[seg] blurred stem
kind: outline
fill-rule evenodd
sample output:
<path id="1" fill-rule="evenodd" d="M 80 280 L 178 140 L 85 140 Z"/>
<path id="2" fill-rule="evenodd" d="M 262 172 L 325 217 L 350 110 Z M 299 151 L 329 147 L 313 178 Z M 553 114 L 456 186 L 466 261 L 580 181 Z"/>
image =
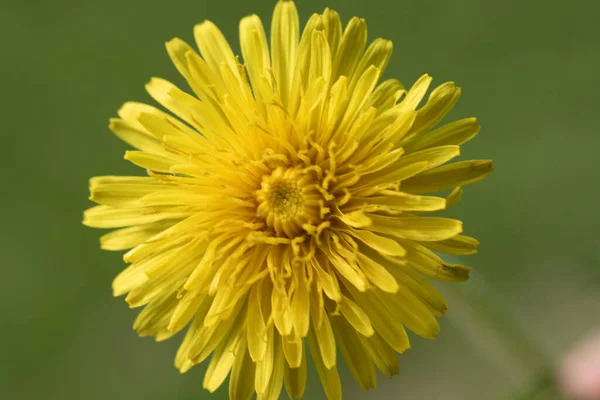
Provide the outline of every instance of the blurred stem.
<path id="1" fill-rule="evenodd" d="M 442 290 L 452 308 L 448 313 L 448 319 L 455 322 L 456 326 L 466 334 L 474 345 L 491 360 L 515 387 L 529 386 L 532 379 L 544 375 L 544 385 L 550 377 L 553 383 L 552 362 L 533 339 L 515 322 L 499 303 L 498 299 L 486 285 L 481 276 L 476 276 L 466 285 L 444 285 Z"/>
<path id="2" fill-rule="evenodd" d="M 527 389 L 521 394 L 517 396 L 517 400 L 537 400 L 541 399 L 539 396 L 549 392 L 555 393 L 555 382 L 554 375 L 552 370 L 542 373 L 534 382 L 532 386 Z"/>

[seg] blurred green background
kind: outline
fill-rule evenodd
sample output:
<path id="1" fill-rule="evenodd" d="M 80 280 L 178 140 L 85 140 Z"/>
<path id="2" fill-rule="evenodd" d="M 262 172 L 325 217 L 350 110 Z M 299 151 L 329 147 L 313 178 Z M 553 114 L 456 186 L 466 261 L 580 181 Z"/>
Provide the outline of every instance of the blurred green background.
<path id="1" fill-rule="evenodd" d="M 498 339 L 495 324 L 480 320 L 459 296 L 442 322 L 442 332 L 435 341 L 414 340 L 412 349 L 401 357 L 402 374 L 391 381 L 381 377 L 378 390 L 364 394 L 344 371 L 345 399 L 500 399 L 527 387 L 540 367 L 549 367 L 585 332 L 600 324 L 600 252 L 599 117 L 600 25 L 597 21 L 600 5 L 596 1 L 373 0 L 297 0 L 302 21 L 327 6 L 338 10 L 345 21 L 356 14 L 367 19 L 370 39 L 384 37 L 393 40 L 396 49 L 387 73 L 410 85 L 422 73 L 430 73 L 438 84 L 451 79 L 463 88 L 463 96 L 450 118 L 477 116 L 483 127 L 481 134 L 462 151 L 469 158 L 492 158 L 497 168 L 493 176 L 467 189 L 456 214 L 465 221 L 466 233 L 481 239 L 481 254 L 461 260 L 476 269 L 471 282 L 463 286 L 467 294 L 491 296 L 493 312 L 503 316 L 505 324 L 529 338 L 519 351 Z M 171 365 L 180 337 L 158 345 L 149 338 L 139 339 L 131 327 L 136 313 L 111 295 L 111 280 L 122 268 L 121 254 L 100 251 L 98 241 L 101 232 L 81 226 L 82 211 L 89 206 L 87 180 L 93 175 L 142 173 L 122 159 L 126 146 L 107 130 L 107 122 L 125 100 L 150 101 L 142 86 L 152 75 L 182 83 L 164 50 L 164 42 L 176 35 L 193 44 L 192 25 L 208 18 L 218 24 L 236 48 L 238 19 L 257 12 L 268 27 L 275 1 L 137 0 L 80 0 L 30 1 L 2 0 L 0 6 L 2 176 L 0 252 L 2 271 L 0 282 L 1 331 L 0 399 L 225 399 L 226 389 L 211 397 L 202 387 L 203 366 L 182 375 Z M 324 399 L 315 371 L 309 373 L 308 399 Z M 523 363 L 518 356 L 533 352 L 534 360 Z M 535 359 L 537 351 L 547 360 Z"/>

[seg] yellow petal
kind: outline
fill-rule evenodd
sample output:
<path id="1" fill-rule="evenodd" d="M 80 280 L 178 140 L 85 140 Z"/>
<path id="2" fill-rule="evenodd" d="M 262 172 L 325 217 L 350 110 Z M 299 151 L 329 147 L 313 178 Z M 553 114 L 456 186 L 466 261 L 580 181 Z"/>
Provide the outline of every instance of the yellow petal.
<path id="1" fill-rule="evenodd" d="M 372 107 L 359 110 L 358 116 L 351 126 L 348 136 L 355 140 L 348 140 L 346 145 L 340 148 L 339 155 L 336 155 L 336 159 L 339 158 L 339 164 L 344 163 L 353 156 L 355 151 L 359 146 L 359 140 L 364 140 L 366 135 L 377 115 L 377 110 Z"/>
<path id="2" fill-rule="evenodd" d="M 374 232 L 381 233 L 399 238 L 421 241 L 438 241 L 451 238 L 462 232 L 462 222 L 458 220 L 438 217 L 395 216 L 390 217 L 381 215 L 368 214 L 374 223 L 368 228 Z"/>
<path id="3" fill-rule="evenodd" d="M 468 141 L 478 134 L 480 127 L 475 118 L 468 118 L 453 122 L 436 129 L 433 131 L 416 136 L 403 146 L 407 152 L 412 152 L 424 149 L 446 145 L 460 145 Z"/>
<path id="4" fill-rule="evenodd" d="M 323 103 L 326 93 L 326 81 L 322 76 L 312 81 L 308 87 L 306 93 L 302 97 L 296 118 L 298 131 L 302 132 L 306 131 L 311 124 L 315 124 L 320 118 Z"/>
<path id="5" fill-rule="evenodd" d="M 175 334 L 166 329 L 167 324 L 176 303 L 176 293 L 170 292 L 166 292 L 162 296 L 155 299 L 147 305 L 137 317 L 134 323 L 134 328 L 140 336 L 153 336 L 158 341 L 166 340 Z"/>
<path id="6" fill-rule="evenodd" d="M 340 76 L 352 77 L 359 61 L 363 55 L 363 51 L 367 40 L 367 29 L 365 20 L 355 17 L 349 22 L 343 34 L 337 53 L 335 54 L 333 68 L 333 80 L 335 81 Z"/>
<path id="7" fill-rule="evenodd" d="M 341 383 L 338 372 L 336 367 L 327 368 L 324 363 L 319 350 L 319 342 L 312 330 L 309 333 L 308 338 L 309 346 L 314 364 L 321 381 L 323 388 L 328 400 L 342 400 Z"/>
<path id="8" fill-rule="evenodd" d="M 272 324 L 267 330 L 267 335 L 266 350 L 263 359 L 260 361 L 256 362 L 255 387 L 256 394 L 264 394 L 266 391 L 274 368 L 275 346 L 275 334 Z"/>
<path id="9" fill-rule="evenodd" d="M 249 354 L 254 362 L 261 361 L 265 354 L 267 346 L 267 330 L 263 315 L 261 303 L 264 289 L 262 284 L 257 283 L 251 290 L 248 299 L 248 314 L 246 331 L 247 331 L 248 346 Z"/>
<path id="10" fill-rule="evenodd" d="M 392 167 L 398 168 L 415 163 L 424 161 L 428 163 L 428 168 L 435 168 L 460 155 L 460 150 L 459 146 L 451 145 L 446 145 L 433 148 L 430 148 L 405 155 L 398 160 Z"/>
<path id="11" fill-rule="evenodd" d="M 245 296 L 249 288 L 247 285 L 242 286 L 224 285 L 217 290 L 213 303 L 205 319 L 205 325 L 210 325 L 229 318 L 236 308 L 240 308 L 245 302 Z"/>
<path id="12" fill-rule="evenodd" d="M 316 312 L 311 314 L 313 323 L 311 329 L 317 341 L 319 353 L 319 357 L 327 370 L 336 366 L 336 345 L 334 336 L 329 319 L 326 314 L 324 316 L 321 325 L 316 324 Z M 313 350 L 311 346 L 311 353 Z"/>
<path id="13" fill-rule="evenodd" d="M 377 109 L 379 115 L 393 107 L 406 92 L 404 87 L 397 79 L 389 79 L 380 83 L 371 95 L 366 105 L 368 107 L 373 107 Z"/>
<path id="14" fill-rule="evenodd" d="M 110 121 L 109 128 L 113 133 L 121 139 L 135 148 L 150 153 L 163 156 L 168 157 L 169 153 L 164 149 L 160 141 L 145 131 L 138 128 L 133 124 L 127 121 L 119 119 L 111 119 Z"/>
<path id="15" fill-rule="evenodd" d="M 271 301 L 272 317 L 277 329 L 282 336 L 287 336 L 292 332 L 293 326 L 293 322 L 289 295 L 283 284 L 275 284 L 271 294 Z M 291 271 L 290 260 L 286 253 L 282 254 L 279 248 L 274 248 L 269 253 L 267 257 L 267 268 L 271 271 L 282 269 Z"/>
<path id="16" fill-rule="evenodd" d="M 243 238 L 232 238 L 230 234 L 222 234 L 211 241 L 203 255 L 200 262 L 188 278 L 185 284 L 184 289 L 191 291 L 200 291 L 205 290 L 212 280 L 221 265 L 217 260 L 216 254 L 217 250 L 227 247 L 228 248 L 240 244 L 243 240 Z M 234 290 L 230 286 L 228 290 Z"/>
<path id="17" fill-rule="evenodd" d="M 477 253 L 477 249 L 479 245 L 479 241 L 471 237 L 460 235 L 441 241 L 424 243 L 425 246 L 437 252 L 439 252 L 456 255 L 469 255 Z"/>
<path id="18" fill-rule="evenodd" d="M 407 180 L 402 183 L 402 190 L 411 193 L 437 192 L 450 189 L 458 186 L 462 186 L 476 182 L 484 178 L 493 171 L 493 166 L 491 160 L 473 160 L 459 162 L 439 167 L 426 172 Z"/>
<path id="19" fill-rule="evenodd" d="M 221 106 L 220 102 L 227 93 L 223 80 L 216 71 L 212 70 L 205 60 L 191 50 L 184 53 L 183 57 L 186 63 L 186 67 L 189 71 L 189 79 L 194 85 L 194 90 L 198 96 L 202 101 L 211 103 L 215 109 Z M 221 68 L 221 73 L 223 68 L 230 65 L 222 61 Z M 231 79 L 235 82 L 239 82 L 238 77 L 234 75 Z"/>
<path id="20" fill-rule="evenodd" d="M 374 365 L 367 351 L 360 338 L 348 323 L 341 318 L 334 318 L 332 322 L 337 343 L 348 368 L 355 379 L 363 390 L 368 390 L 376 387 L 376 373 Z"/>
<path id="21" fill-rule="evenodd" d="M 377 172 L 376 174 L 368 175 L 363 179 L 359 183 L 355 189 L 355 192 L 358 197 L 363 196 L 368 196 L 379 191 L 377 185 L 386 184 L 402 181 L 418 174 L 427 169 L 429 164 L 425 161 L 419 161 L 421 162 L 408 163 L 398 168 L 387 168 Z"/>
<path id="22" fill-rule="evenodd" d="M 229 335 L 216 349 L 213 354 L 204 378 L 203 387 L 210 392 L 216 391 L 221 385 L 227 377 L 234 363 L 236 357 L 234 351 L 240 338 Z"/>
<path id="23" fill-rule="evenodd" d="M 125 102 L 122 106 L 117 113 L 121 119 L 126 121 L 130 124 L 135 128 L 143 131 L 149 134 L 154 136 L 154 133 L 146 129 L 138 120 L 142 114 L 146 114 L 155 116 L 157 118 L 165 118 L 166 114 L 154 107 L 146 104 L 135 102 Z"/>
<path id="24" fill-rule="evenodd" d="M 342 26 L 341 21 L 339 15 L 336 11 L 326 8 L 322 16 L 324 27 L 327 34 L 327 38 L 331 52 L 332 52 L 332 56 L 336 54 L 338 49 L 339 44 L 342 34 Z"/>
<path id="25" fill-rule="evenodd" d="M 296 59 L 296 54 L 299 38 L 299 19 L 296 7 L 293 1 L 279 1 L 276 6 L 274 11 L 271 29 L 271 48 L 273 71 L 279 90 L 283 107 L 287 106 L 290 93 Z"/>
<path id="26" fill-rule="evenodd" d="M 471 269 L 465 266 L 454 264 L 449 264 L 444 262 L 435 254 L 423 246 L 411 241 L 402 241 L 402 245 L 407 249 L 406 258 L 409 266 L 429 277 L 446 281 L 463 281 L 467 280 Z"/>
<path id="27" fill-rule="evenodd" d="M 462 197 L 463 191 L 461 187 L 457 187 L 452 190 L 452 191 L 446 198 L 446 209 L 448 209 L 452 207 L 458 203 Z"/>
<path id="28" fill-rule="evenodd" d="M 400 108 L 402 111 L 415 110 L 425 95 L 428 89 L 432 79 L 429 75 L 425 74 L 417 80 L 406 94 L 400 104 Z"/>
<path id="29" fill-rule="evenodd" d="M 105 250 L 114 250 L 114 251 L 130 249 L 144 242 L 165 229 L 167 229 L 172 224 L 159 223 L 135 226 L 116 230 L 104 235 L 100 238 L 101 248 Z"/>
<path id="30" fill-rule="evenodd" d="M 362 308 L 370 310 L 369 317 L 375 329 L 382 337 L 396 352 L 401 353 L 410 348 L 410 344 L 408 336 L 401 321 L 398 316 L 389 311 L 385 303 L 376 295 L 374 291 L 368 291 L 364 293 L 356 292 L 350 289 L 351 293 L 354 295 L 355 299 Z"/>
<path id="31" fill-rule="evenodd" d="M 440 330 L 439 324 L 430 310 L 420 298 L 408 291 L 399 290 L 396 294 L 389 294 L 381 292 L 377 294 L 388 307 L 395 316 L 410 330 L 423 337 L 433 339 Z"/>
<path id="32" fill-rule="evenodd" d="M 378 38 L 369 46 L 357 67 L 352 79 L 350 82 L 350 91 L 354 90 L 358 82 L 358 78 L 371 66 L 376 66 L 383 74 L 383 72 L 387 66 L 392 54 L 393 49 L 393 45 L 391 41 Z"/>
<path id="33" fill-rule="evenodd" d="M 400 368 L 396 353 L 392 347 L 377 333 L 369 338 L 362 337 L 360 338 L 365 347 L 368 352 L 370 357 L 374 362 L 378 369 L 384 373 L 388 377 L 399 374 Z"/>
<path id="34" fill-rule="evenodd" d="M 196 98 L 182 91 L 171 83 L 163 79 L 157 78 L 152 78 L 145 86 L 148 93 L 161 105 L 196 129 L 202 130 L 202 126 L 195 120 L 193 109 L 200 101 Z M 176 98 L 174 96 L 176 95 L 180 95 Z"/>
<path id="35" fill-rule="evenodd" d="M 370 66 L 366 70 L 360 77 L 354 90 L 348 93 L 352 93 L 350 100 L 348 104 L 341 123 L 337 130 L 337 134 L 345 134 L 354 120 L 357 114 L 362 108 L 367 101 L 373 90 L 380 76 L 381 70 L 374 66 Z"/>
<path id="36" fill-rule="evenodd" d="M 302 347 L 301 356 L 301 362 L 299 368 L 292 368 L 286 363 L 284 367 L 284 380 L 286 389 L 288 396 L 292 399 L 299 399 L 303 397 L 305 390 L 307 374 L 307 368 L 306 357 L 304 347 Z"/>
<path id="37" fill-rule="evenodd" d="M 376 118 L 375 123 L 369 128 L 369 137 L 371 137 L 374 131 L 377 134 L 373 140 L 383 138 L 382 144 L 379 146 L 391 144 L 394 147 L 398 147 L 411 128 L 416 117 L 416 112 L 409 110 L 404 110 L 401 103 Z M 386 119 L 393 118 L 392 122 L 386 123 Z M 383 122 L 384 126 L 380 126 Z"/>
<path id="38" fill-rule="evenodd" d="M 297 334 L 301 337 L 306 337 L 309 328 L 310 314 L 310 306 L 309 283 L 306 279 L 304 270 L 297 272 L 298 278 L 298 283 L 291 301 L 291 310 L 293 317 L 293 324 Z M 302 270 L 306 267 L 302 266 Z"/>
<path id="39" fill-rule="evenodd" d="M 124 208 L 115 208 L 108 206 L 101 205 L 90 208 L 84 212 L 84 217 L 83 224 L 87 226 L 99 228 L 114 228 L 125 227 L 135 225 L 147 224 L 160 221 L 182 219 L 190 215 L 189 213 L 181 212 L 162 212 L 154 207 L 142 208 L 134 208 L 130 209 Z"/>
<path id="40" fill-rule="evenodd" d="M 407 266 L 397 266 L 396 268 L 391 269 L 400 286 L 400 290 L 404 290 L 412 293 L 424 302 L 423 303 L 431 310 L 434 316 L 442 316 L 448 309 L 448 305 L 444 298 L 434 286 L 418 272 Z"/>
<path id="41" fill-rule="evenodd" d="M 340 219 L 340 221 L 349 226 L 355 228 L 364 228 L 370 226 L 372 223 L 371 219 L 361 210 L 352 211 L 347 213 L 339 212 L 339 215 L 335 216 Z"/>
<path id="42" fill-rule="evenodd" d="M 269 380 L 269 383 L 264 394 L 258 393 L 257 400 L 278 400 L 282 389 L 284 374 L 284 366 L 285 362 L 281 342 L 277 334 L 276 334 L 274 346 L 274 361 L 273 370 Z"/>
<path id="43" fill-rule="evenodd" d="M 127 151 L 125 154 L 125 159 L 142 168 L 152 171 L 159 172 L 170 172 L 173 165 L 180 163 L 181 162 L 173 157 L 168 157 L 140 151 Z"/>
<path id="44" fill-rule="evenodd" d="M 325 33 L 321 31 L 315 31 L 312 33 L 311 46 L 311 51 L 309 73 L 309 81 L 314 81 L 321 77 L 324 78 L 325 82 L 328 82 L 330 78 L 332 65 L 331 54 Z"/>
<path id="45" fill-rule="evenodd" d="M 198 329 L 200 328 L 202 316 L 201 311 L 199 311 L 200 315 L 194 319 L 190 327 L 187 331 L 181 344 L 177 352 L 175 359 L 175 367 L 182 373 L 186 372 L 194 365 L 188 358 L 188 353 L 190 346 L 193 342 L 197 333 Z"/>
<path id="46" fill-rule="evenodd" d="M 198 129 L 205 136 L 215 143 L 226 144 L 230 146 L 239 146 L 235 149 L 240 151 L 239 144 L 239 139 L 226 118 L 223 114 L 221 109 L 212 105 L 208 102 L 200 102 L 194 97 L 177 89 L 171 89 L 166 95 L 182 107 L 187 116 Z"/>
<path id="47" fill-rule="evenodd" d="M 184 242 L 189 244 L 188 238 L 184 237 L 174 241 L 162 240 L 166 238 L 171 230 L 176 228 L 178 224 L 173 224 L 173 226 L 157 235 L 153 240 L 135 247 L 129 251 L 123 256 L 123 260 L 128 263 L 135 263 L 138 265 L 143 262 L 151 261 L 164 256 L 167 253 L 175 248 L 179 248 Z"/>
<path id="48" fill-rule="evenodd" d="M 402 246 L 392 239 L 377 235 L 372 232 L 365 230 L 351 230 L 351 235 L 357 238 L 370 247 L 380 253 L 385 255 L 394 256 L 404 256 L 406 252 Z"/>
<path id="49" fill-rule="evenodd" d="M 398 284 L 392 274 L 383 266 L 360 252 L 358 255 L 358 261 L 361 268 L 367 278 L 376 286 L 385 292 L 394 293 L 398 291 Z"/>
<path id="50" fill-rule="evenodd" d="M 195 93 L 199 95 L 203 93 L 201 85 L 192 77 L 186 56 L 187 53 L 195 53 L 189 45 L 179 38 L 175 38 L 166 43 L 166 49 L 172 61 L 179 72 L 186 80 Z"/>
<path id="51" fill-rule="evenodd" d="M 307 88 L 309 68 L 310 68 L 310 58 L 312 42 L 312 35 L 314 31 L 323 30 L 323 22 L 321 16 L 317 14 L 313 14 L 308 21 L 303 31 L 297 50 L 296 62 L 294 67 L 293 78 L 290 95 L 288 111 L 291 116 L 295 117 L 304 93 Z"/>
<path id="52" fill-rule="evenodd" d="M 361 165 L 359 171 L 363 175 L 374 173 L 383 169 L 398 161 L 404 153 L 404 149 L 400 148 L 381 154 L 373 155 L 375 156 L 369 158 L 369 162 Z"/>
<path id="53" fill-rule="evenodd" d="M 150 268 L 136 267 L 143 271 L 150 279 L 137 287 L 131 290 L 125 300 L 129 304 L 130 308 L 135 308 L 146 304 L 161 296 L 166 292 L 170 292 L 180 287 L 186 276 L 193 267 L 190 263 L 184 263 L 176 269 L 170 268 L 164 273 L 153 275 L 147 272 L 156 266 L 152 265 Z M 161 279 L 156 279 L 155 275 L 159 275 Z M 177 259 L 170 258 L 176 263 Z M 173 311 L 176 309 L 173 306 Z"/>
<path id="54" fill-rule="evenodd" d="M 337 279 L 331 270 L 329 266 L 329 261 L 324 256 L 320 261 L 316 258 L 312 260 L 313 266 L 316 270 L 320 285 L 322 286 L 323 290 L 328 297 L 333 300 L 337 302 L 341 301 L 341 294 L 339 286 Z"/>
<path id="55" fill-rule="evenodd" d="M 425 106 L 418 110 L 416 118 L 410 133 L 407 138 L 413 135 L 418 135 L 430 129 L 438 123 L 450 110 L 458 100 L 460 96 L 461 90 L 455 86 L 453 82 L 450 82 L 443 84 L 433 90 Z"/>
<path id="56" fill-rule="evenodd" d="M 343 207 L 351 210 L 364 207 L 368 210 L 370 206 L 383 206 L 391 210 L 408 212 L 413 211 L 423 212 L 428 211 L 438 211 L 446 208 L 446 199 L 438 197 L 413 195 L 401 192 L 386 190 L 379 193 L 384 196 L 362 197 L 355 196 Z"/>
<path id="57" fill-rule="evenodd" d="M 293 327 L 292 312 L 288 295 L 280 288 L 275 288 L 272 293 L 272 311 L 273 319 L 278 330 L 281 334 L 285 336 L 290 334 Z"/>
<path id="58" fill-rule="evenodd" d="M 304 349 L 303 341 L 295 332 L 288 336 L 281 337 L 281 343 L 285 357 L 287 365 L 292 368 L 299 368 L 301 363 L 302 358 L 302 354 Z"/>
<path id="59" fill-rule="evenodd" d="M 240 44 L 244 61 L 246 65 L 254 93 L 255 97 L 259 102 L 263 99 L 267 98 L 272 89 L 264 80 L 267 75 L 267 70 L 270 69 L 270 62 L 269 51 L 265 32 L 261 20 L 257 15 L 252 15 L 241 19 L 239 30 L 240 36 Z"/>
<path id="60" fill-rule="evenodd" d="M 204 294 L 190 292 L 186 292 L 184 296 L 179 301 L 174 311 L 169 323 L 168 328 L 170 331 L 177 332 L 184 328 L 191 320 L 197 312 L 202 303 L 206 300 L 206 295 Z"/>
<path id="61" fill-rule="evenodd" d="M 187 190 L 177 189 L 167 189 L 169 188 L 150 193 L 143 196 L 140 200 L 141 204 L 148 206 L 189 205 L 187 206 L 195 205 L 199 207 L 204 207 L 208 197 L 204 194 L 194 193 Z"/>
<path id="62" fill-rule="evenodd" d="M 165 147 L 164 138 L 169 136 L 178 137 L 186 137 L 194 140 L 193 143 L 197 146 L 201 146 L 206 149 L 210 147 L 209 146 L 199 133 L 173 116 L 162 113 L 163 114 L 141 112 L 137 115 L 136 120 L 141 126 L 158 139 L 163 141 L 163 147 Z"/>
<path id="63" fill-rule="evenodd" d="M 247 350 L 246 341 L 242 338 L 236 350 L 235 359 L 232 369 L 229 385 L 229 398 L 232 400 L 250 400 L 254 393 L 254 383 L 255 365 L 250 356 Z"/>
<path id="64" fill-rule="evenodd" d="M 138 269 L 133 265 L 127 266 L 127 268 L 117 275 L 113 282 L 113 295 L 116 297 L 124 294 L 130 291 L 148 281 L 148 276 L 143 272 Z"/>
<path id="65" fill-rule="evenodd" d="M 355 262 L 349 260 L 342 256 L 331 253 L 329 256 L 329 260 L 331 264 L 339 274 L 345 278 L 357 288 L 361 291 L 367 290 L 368 284 L 367 280 L 363 273 L 358 268 Z"/>
<path id="66" fill-rule="evenodd" d="M 221 63 L 226 63 L 230 65 L 234 71 L 237 71 L 237 67 L 235 61 L 235 57 L 232 50 L 224 36 L 217 26 L 210 21 L 205 21 L 194 27 L 194 36 L 203 58 L 215 73 L 215 74 L 219 74 Z"/>
<path id="67" fill-rule="evenodd" d="M 189 346 L 187 357 L 195 364 L 203 362 L 216 348 L 219 344 L 223 343 L 226 337 L 236 337 L 240 334 L 244 322 L 244 318 L 238 318 L 239 312 L 241 308 L 241 302 L 236 302 L 229 318 L 211 325 L 206 325 L 204 316 L 208 313 L 212 304 L 207 302 L 209 309 L 204 310 L 204 302 L 195 318 L 203 318 L 202 325 L 194 337 L 194 341 Z"/>
<path id="68" fill-rule="evenodd" d="M 166 186 L 154 178 L 150 177 L 105 176 L 90 178 L 90 190 L 91 194 L 90 199 L 96 203 L 106 205 L 118 207 L 141 206 L 140 198 L 148 194 L 164 189 Z"/>
<path id="69" fill-rule="evenodd" d="M 347 297 L 343 296 L 342 302 L 339 304 L 341 313 L 352 326 L 353 328 L 364 336 L 368 337 L 374 334 L 374 331 L 368 316 L 357 304 Z"/>

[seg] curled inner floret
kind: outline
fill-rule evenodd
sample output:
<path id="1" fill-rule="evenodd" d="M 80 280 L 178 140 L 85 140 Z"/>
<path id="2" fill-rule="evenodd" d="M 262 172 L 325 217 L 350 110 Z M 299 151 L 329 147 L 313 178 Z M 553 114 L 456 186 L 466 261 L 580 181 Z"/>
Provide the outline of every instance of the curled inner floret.
<path id="1" fill-rule="evenodd" d="M 317 188 L 319 184 L 315 181 L 314 174 L 300 167 L 290 168 L 278 167 L 270 174 L 263 177 L 260 190 L 256 191 L 256 198 L 258 202 L 257 214 L 266 221 L 267 226 L 274 231 L 276 235 L 292 238 L 302 233 L 302 225 L 308 223 L 317 224 L 320 219 L 320 207 L 323 198 Z"/>

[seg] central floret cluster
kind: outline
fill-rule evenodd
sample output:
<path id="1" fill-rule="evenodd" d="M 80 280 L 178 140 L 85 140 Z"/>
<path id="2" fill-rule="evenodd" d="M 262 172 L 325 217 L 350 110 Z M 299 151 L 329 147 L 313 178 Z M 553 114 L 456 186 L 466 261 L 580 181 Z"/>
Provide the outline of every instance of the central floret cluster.
<path id="1" fill-rule="evenodd" d="M 292 218 L 298 214 L 302 205 L 304 204 L 304 199 L 301 192 L 296 183 L 287 181 L 279 182 L 272 185 L 272 190 L 269 202 L 273 210 L 273 213 L 278 217 L 282 219 L 288 219 Z"/>
<path id="2" fill-rule="evenodd" d="M 279 166 L 272 173 L 263 177 L 260 190 L 256 191 L 256 198 L 258 202 L 257 215 L 265 220 L 268 227 L 278 235 L 290 238 L 303 234 L 302 227 L 307 224 L 313 225 L 319 223 L 324 213 L 324 201 L 319 189 L 320 185 L 315 172 L 309 169 L 300 167 L 287 168 Z"/>

